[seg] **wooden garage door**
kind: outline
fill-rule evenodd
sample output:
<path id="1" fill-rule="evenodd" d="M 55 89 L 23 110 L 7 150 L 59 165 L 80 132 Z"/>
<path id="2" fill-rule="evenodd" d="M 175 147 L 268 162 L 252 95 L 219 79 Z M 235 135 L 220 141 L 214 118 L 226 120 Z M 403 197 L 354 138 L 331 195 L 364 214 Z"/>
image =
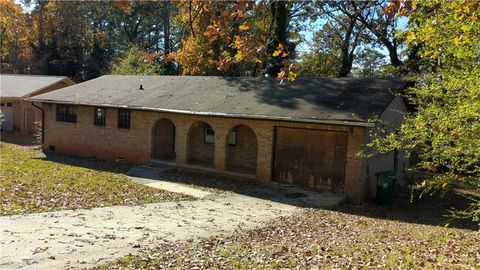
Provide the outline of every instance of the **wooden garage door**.
<path id="1" fill-rule="evenodd" d="M 327 131 L 321 130 L 289 128 L 277 127 L 276 132 L 274 178 L 278 182 L 303 186 L 312 188 L 323 191 L 327 191 L 342 192 L 345 175 L 347 136 L 346 132 Z"/>

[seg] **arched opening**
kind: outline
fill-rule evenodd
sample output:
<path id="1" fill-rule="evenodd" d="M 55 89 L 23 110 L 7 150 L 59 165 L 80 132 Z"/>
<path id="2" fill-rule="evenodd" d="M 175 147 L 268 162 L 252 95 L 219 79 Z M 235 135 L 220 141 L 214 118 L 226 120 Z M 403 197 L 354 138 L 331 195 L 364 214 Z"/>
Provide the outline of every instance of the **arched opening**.
<path id="1" fill-rule="evenodd" d="M 226 149 L 227 153 L 226 158 L 227 156 L 226 164 L 227 170 L 232 171 L 251 174 L 256 174 L 257 156 L 257 139 L 255 134 L 252 129 L 247 126 L 240 125 L 231 129 L 227 137 L 227 145 Z"/>
<path id="2" fill-rule="evenodd" d="M 174 123 L 168 119 L 164 118 L 159 120 L 158 120 L 154 126 L 153 133 L 153 151 L 152 158 L 161 160 L 170 161 L 175 161 L 175 134 L 176 132 Z"/>
<path id="3" fill-rule="evenodd" d="M 204 122 L 200 121 L 193 124 L 190 128 L 188 135 L 188 163 L 194 165 L 205 166 L 212 167 L 214 160 L 214 151 L 215 135 L 214 131 L 210 125 Z"/>

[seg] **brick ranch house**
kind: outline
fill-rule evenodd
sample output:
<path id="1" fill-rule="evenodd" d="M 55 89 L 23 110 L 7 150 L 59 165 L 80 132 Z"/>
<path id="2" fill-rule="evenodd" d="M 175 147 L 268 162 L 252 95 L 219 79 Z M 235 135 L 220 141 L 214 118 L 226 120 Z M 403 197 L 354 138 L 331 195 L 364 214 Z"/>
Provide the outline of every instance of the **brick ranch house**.
<path id="1" fill-rule="evenodd" d="M 172 76 L 122 76 L 108 75 L 28 99 L 44 108 L 44 149 L 112 160 L 123 159 L 138 163 L 161 162 L 179 166 L 199 168 L 253 178 L 261 182 L 275 181 L 344 194 L 349 201 L 358 202 L 375 195 L 376 185 L 375 172 L 395 168 L 400 176 L 406 164 L 402 157 L 391 153 L 367 159 L 357 155 L 368 139 L 368 131 L 374 126 L 367 119 L 383 119 L 386 125 L 393 127 L 400 125 L 406 109 L 403 99 L 394 94 L 406 87 L 406 81 L 391 79 L 328 78 L 301 78 L 291 83 L 279 84 L 279 80 L 268 78 Z"/>
<path id="2" fill-rule="evenodd" d="M 14 131 L 22 133 L 35 133 L 35 122 L 41 122 L 41 110 L 33 106 L 31 102 L 24 101 L 26 98 L 56 90 L 68 86 L 75 84 L 72 80 L 66 77 L 52 76 L 24 75 L 0 74 L 0 109 L 5 116 L 5 120 L 1 127 L 2 131 Z"/>

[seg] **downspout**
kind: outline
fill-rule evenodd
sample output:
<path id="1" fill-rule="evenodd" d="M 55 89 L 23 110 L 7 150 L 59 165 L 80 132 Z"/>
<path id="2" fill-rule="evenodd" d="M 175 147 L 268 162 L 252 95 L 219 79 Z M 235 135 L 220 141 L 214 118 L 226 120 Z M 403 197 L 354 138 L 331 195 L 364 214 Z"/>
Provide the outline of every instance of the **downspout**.
<path id="1" fill-rule="evenodd" d="M 41 142 L 43 145 L 44 141 L 44 139 L 45 123 L 44 125 L 45 121 L 44 122 L 45 118 L 44 108 L 43 110 L 43 108 L 36 105 L 35 105 L 33 101 L 32 102 L 31 101 L 32 105 L 33 106 L 39 109 L 40 110 L 41 110 L 42 115 L 41 119 L 42 117 L 41 124 Z"/>

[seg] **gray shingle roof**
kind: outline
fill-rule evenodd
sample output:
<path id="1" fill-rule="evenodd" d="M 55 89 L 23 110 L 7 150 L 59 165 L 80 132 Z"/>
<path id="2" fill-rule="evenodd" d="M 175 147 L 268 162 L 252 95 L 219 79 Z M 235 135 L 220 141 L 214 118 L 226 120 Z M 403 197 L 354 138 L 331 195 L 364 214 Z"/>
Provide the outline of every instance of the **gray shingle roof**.
<path id="1" fill-rule="evenodd" d="M 395 79 L 343 78 L 300 78 L 293 82 L 280 84 L 276 78 L 181 76 L 130 76 L 108 75 L 31 98 L 28 100 L 52 103 L 69 103 L 73 104 L 118 107 L 126 107 L 134 109 L 165 111 L 237 117 L 284 119 L 300 121 L 337 121 L 362 122 L 370 118 L 376 118 L 380 115 L 394 98 L 394 93 L 406 87 L 406 81 Z M 141 83 L 145 90 L 138 90 Z"/>
<path id="2" fill-rule="evenodd" d="M 74 83 L 68 77 L 60 76 L 29 75 L 17 74 L 0 74 L 0 96 L 4 98 L 8 97 L 13 98 L 27 97 L 34 92 L 52 85 L 65 80 L 69 82 Z"/>

